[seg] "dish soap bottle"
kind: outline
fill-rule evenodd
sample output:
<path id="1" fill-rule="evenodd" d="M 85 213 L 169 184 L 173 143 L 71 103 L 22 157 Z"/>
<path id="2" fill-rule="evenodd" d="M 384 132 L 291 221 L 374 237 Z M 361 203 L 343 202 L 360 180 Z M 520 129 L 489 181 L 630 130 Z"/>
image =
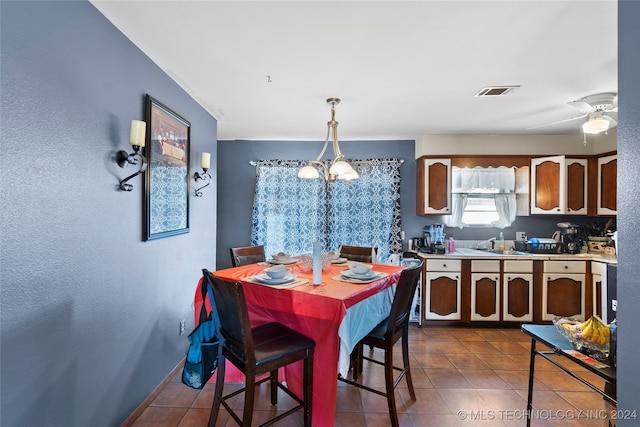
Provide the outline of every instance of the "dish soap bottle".
<path id="1" fill-rule="evenodd" d="M 505 249 L 505 245 L 504 236 L 503 232 L 500 232 L 498 241 L 497 242 L 497 247 L 498 251 L 503 252 Z"/>

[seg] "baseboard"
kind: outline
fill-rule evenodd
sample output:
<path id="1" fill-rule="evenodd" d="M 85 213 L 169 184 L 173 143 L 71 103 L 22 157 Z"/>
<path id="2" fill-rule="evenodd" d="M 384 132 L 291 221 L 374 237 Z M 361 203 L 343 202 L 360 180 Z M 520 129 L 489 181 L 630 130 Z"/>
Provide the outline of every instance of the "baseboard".
<path id="1" fill-rule="evenodd" d="M 185 356 L 171 372 L 133 412 L 129 416 L 121 425 L 121 427 L 131 427 L 134 423 L 144 411 L 162 391 L 165 387 L 179 371 L 183 369 L 184 363 L 186 358 Z"/>

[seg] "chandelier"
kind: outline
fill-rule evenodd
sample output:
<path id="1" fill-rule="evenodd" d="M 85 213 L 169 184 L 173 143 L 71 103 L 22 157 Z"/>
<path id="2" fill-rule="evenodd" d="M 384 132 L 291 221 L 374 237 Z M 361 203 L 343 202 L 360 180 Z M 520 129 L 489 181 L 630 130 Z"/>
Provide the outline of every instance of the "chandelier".
<path id="1" fill-rule="evenodd" d="M 327 133 L 324 146 L 322 150 L 316 159 L 308 161 L 306 165 L 299 170 L 298 177 L 304 179 L 315 179 L 320 177 L 318 166 L 323 170 L 326 180 L 332 182 L 337 179 L 346 180 L 358 179 L 359 175 L 345 159 L 340 150 L 337 134 L 337 129 L 338 123 L 335 119 L 335 105 L 339 104 L 341 100 L 338 98 L 327 98 L 327 104 L 331 106 L 331 119 L 327 124 Z M 331 137 L 335 159 L 331 163 L 329 169 L 321 160 L 328 146 L 330 137 Z"/>

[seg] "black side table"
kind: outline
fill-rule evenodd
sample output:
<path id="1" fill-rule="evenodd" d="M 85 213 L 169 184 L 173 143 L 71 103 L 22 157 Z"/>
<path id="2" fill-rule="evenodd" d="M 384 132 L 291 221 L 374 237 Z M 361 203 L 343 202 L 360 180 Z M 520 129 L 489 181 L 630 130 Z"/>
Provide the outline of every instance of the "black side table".
<path id="1" fill-rule="evenodd" d="M 530 427 L 531 420 L 533 385 L 534 381 L 535 359 L 536 355 L 542 357 L 550 362 L 572 377 L 576 379 L 601 395 L 606 399 L 615 404 L 617 403 L 616 396 L 616 369 L 612 367 L 608 366 L 601 368 L 596 367 L 564 351 L 565 350 L 573 350 L 571 342 L 561 335 L 553 325 L 542 325 L 526 324 L 522 326 L 522 332 L 531 337 L 531 347 L 528 392 L 527 405 L 527 427 Z M 604 391 L 569 370 L 549 355 L 555 355 L 562 356 L 583 367 L 606 381 L 605 387 Z M 536 349 L 537 341 L 551 348 L 551 351 L 541 351 Z"/>

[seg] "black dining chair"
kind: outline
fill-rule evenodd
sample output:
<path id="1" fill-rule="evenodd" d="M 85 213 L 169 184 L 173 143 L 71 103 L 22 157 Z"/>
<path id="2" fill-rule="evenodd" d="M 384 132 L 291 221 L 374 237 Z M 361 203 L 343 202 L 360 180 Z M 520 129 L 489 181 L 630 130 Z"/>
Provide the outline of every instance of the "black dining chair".
<path id="1" fill-rule="evenodd" d="M 246 247 L 236 247 L 230 249 L 233 267 L 235 267 L 262 262 L 266 261 L 264 246 L 250 246 Z"/>
<path id="2" fill-rule="evenodd" d="M 339 380 L 363 389 L 386 397 L 392 426 L 397 427 L 398 423 L 397 412 L 395 400 L 395 388 L 401 380 L 405 376 L 411 400 L 416 400 L 411 374 L 408 350 L 408 327 L 412 301 L 417 288 L 422 268 L 422 262 L 414 267 L 403 270 L 398 281 L 389 316 L 381 322 L 364 337 L 354 348 L 354 357 L 352 357 L 352 380 L 339 376 Z M 385 386 L 385 393 L 357 382 L 359 376 L 362 372 L 363 359 L 384 366 Z M 373 348 L 379 348 L 384 350 L 384 363 L 363 355 L 363 345 L 367 345 Z M 402 338 L 402 349 L 403 367 L 394 367 L 393 362 L 393 348 L 395 343 Z M 401 371 L 396 379 L 394 371 Z"/>
<path id="3" fill-rule="evenodd" d="M 341 245 L 339 249 L 340 257 L 345 258 L 352 261 L 365 262 L 372 263 L 374 258 L 374 254 L 377 254 L 377 247 L 367 247 L 355 246 Z"/>
<path id="4" fill-rule="evenodd" d="M 224 280 L 213 276 L 208 270 L 203 269 L 204 280 L 213 290 L 214 305 L 219 319 L 219 331 L 218 336 L 222 338 L 221 350 L 218 356 L 218 368 L 212 409 L 208 426 L 215 427 L 221 403 L 236 422 L 242 426 L 251 426 L 256 386 L 269 380 L 270 386 L 271 405 L 277 405 L 278 388 L 284 391 L 295 401 L 297 405 L 264 423 L 260 426 L 268 426 L 303 408 L 305 427 L 311 426 L 314 341 L 303 335 L 277 322 L 268 323 L 254 328 L 250 327 L 247 307 L 241 283 Z M 297 396 L 278 380 L 278 368 L 303 360 L 303 398 Z M 245 375 L 245 387 L 223 397 L 225 366 L 225 359 L 229 361 Z M 245 394 L 242 420 L 241 420 L 226 401 L 243 392 Z M 256 382 L 256 377 L 269 372 L 269 376 Z"/>

